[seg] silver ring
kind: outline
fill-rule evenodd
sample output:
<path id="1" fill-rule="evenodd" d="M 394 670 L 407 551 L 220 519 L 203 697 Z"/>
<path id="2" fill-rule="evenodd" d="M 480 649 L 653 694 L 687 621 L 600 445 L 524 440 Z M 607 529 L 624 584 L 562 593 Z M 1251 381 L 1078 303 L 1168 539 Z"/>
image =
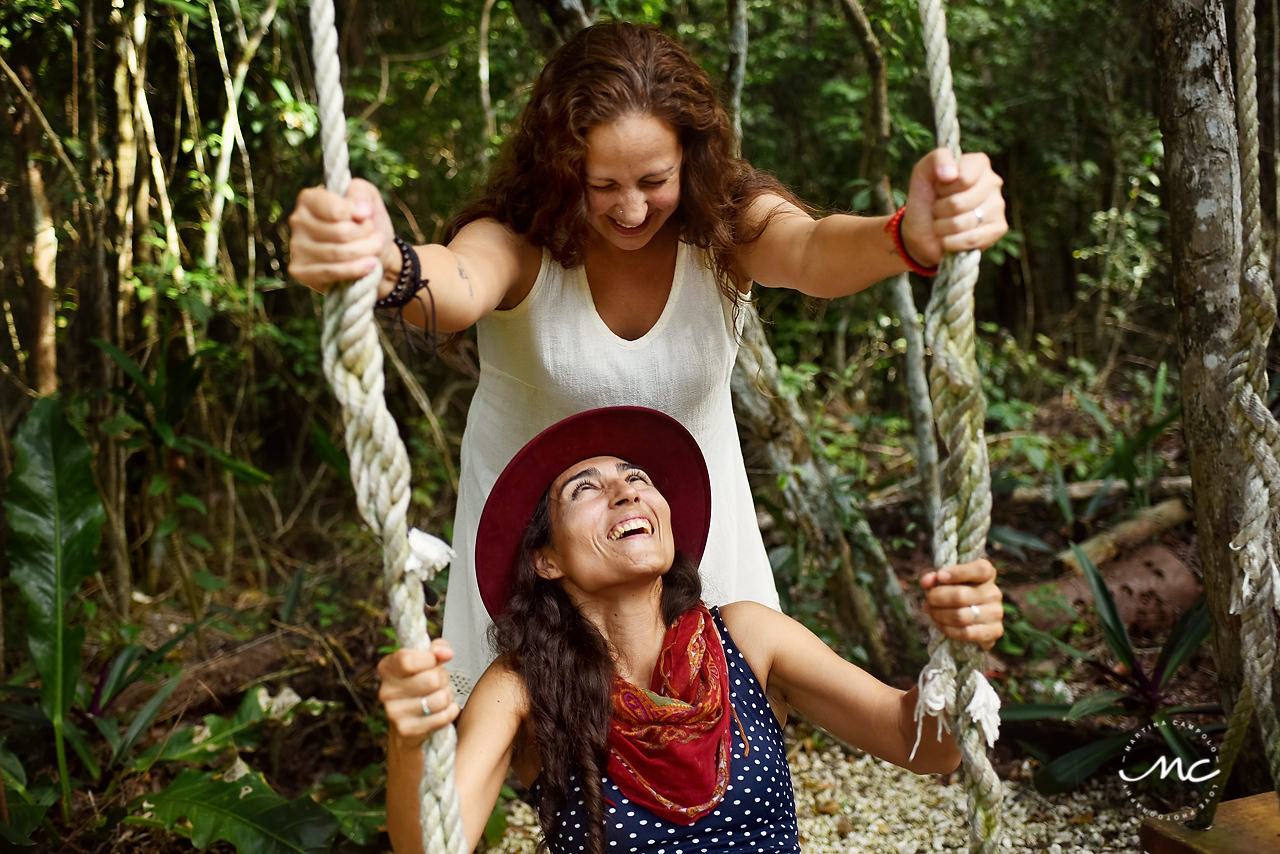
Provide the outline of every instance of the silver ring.
<path id="1" fill-rule="evenodd" d="M 978 604 L 969 604 L 969 610 L 975 623 L 980 619 L 980 608 Z M 424 709 L 425 707 L 425 697 L 424 699 Z"/>
<path id="2" fill-rule="evenodd" d="M 430 716 L 432 713 L 430 709 L 427 696 L 423 696 L 421 699 L 421 708 L 424 716 Z"/>
<path id="3" fill-rule="evenodd" d="M 984 215 L 982 210 L 980 207 L 973 210 L 973 212 L 978 224 L 982 224 L 984 221 Z"/>

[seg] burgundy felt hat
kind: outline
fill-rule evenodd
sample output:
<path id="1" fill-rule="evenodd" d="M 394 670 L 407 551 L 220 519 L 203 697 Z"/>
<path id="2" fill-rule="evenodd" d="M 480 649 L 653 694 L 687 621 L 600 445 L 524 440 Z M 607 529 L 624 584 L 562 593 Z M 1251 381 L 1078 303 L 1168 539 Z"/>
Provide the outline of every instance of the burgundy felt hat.
<path id="1" fill-rule="evenodd" d="M 591 410 L 570 416 L 540 432 L 515 455 L 497 479 L 486 502 L 479 524 L 475 554 L 477 577 L 482 598 L 491 617 L 496 617 L 505 607 L 511 592 L 521 539 L 541 497 L 554 479 L 572 464 L 596 456 L 613 455 L 638 466 L 647 473 L 670 506 L 674 547 L 698 565 L 705 547 L 711 516 L 711 492 L 706 464 L 697 442 L 682 424 L 662 412 L 642 407 L 624 406 Z"/>

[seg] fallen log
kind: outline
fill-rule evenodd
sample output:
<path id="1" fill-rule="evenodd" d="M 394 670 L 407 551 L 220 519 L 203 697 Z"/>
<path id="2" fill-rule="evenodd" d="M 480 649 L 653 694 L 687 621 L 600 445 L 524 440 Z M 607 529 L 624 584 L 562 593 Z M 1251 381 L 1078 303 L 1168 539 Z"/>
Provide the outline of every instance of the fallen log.
<path id="1" fill-rule="evenodd" d="M 1158 504 L 1141 510 L 1138 515 L 1094 536 L 1077 546 L 1096 567 L 1107 561 L 1123 550 L 1140 545 L 1161 533 L 1192 518 L 1192 514 L 1181 498 L 1172 498 Z M 1055 555 L 1055 565 L 1069 568 L 1082 575 L 1083 570 L 1073 550 L 1069 548 Z"/>
<path id="2" fill-rule="evenodd" d="M 1093 480 L 1066 484 L 1066 496 L 1073 501 L 1091 499 L 1106 489 L 1107 495 L 1122 495 L 1129 491 L 1128 482 L 1121 480 Z M 1152 498 L 1173 495 L 1183 496 L 1191 494 L 1192 484 L 1190 476 L 1136 480 L 1137 485 L 1148 489 Z M 1010 500 L 1021 503 L 1049 503 L 1057 500 L 1056 489 L 1052 486 L 1040 486 L 1038 487 L 1016 487 L 1010 495 Z"/>
<path id="3" fill-rule="evenodd" d="M 911 477 L 870 496 L 863 506 L 869 510 L 879 510 L 918 499 L 918 478 Z M 1128 482 L 1121 480 L 1091 480 L 1066 484 L 1066 496 L 1074 502 L 1089 499 L 1106 490 L 1107 495 L 1118 496 L 1129 492 Z M 1138 486 L 1147 488 L 1152 499 L 1170 496 L 1189 496 L 1192 490 L 1191 477 L 1179 476 L 1135 481 Z M 1012 492 L 996 496 L 996 501 L 1009 500 L 1016 503 L 1036 503 L 1049 504 L 1057 502 L 1056 489 L 1053 485 L 1016 487 Z"/>

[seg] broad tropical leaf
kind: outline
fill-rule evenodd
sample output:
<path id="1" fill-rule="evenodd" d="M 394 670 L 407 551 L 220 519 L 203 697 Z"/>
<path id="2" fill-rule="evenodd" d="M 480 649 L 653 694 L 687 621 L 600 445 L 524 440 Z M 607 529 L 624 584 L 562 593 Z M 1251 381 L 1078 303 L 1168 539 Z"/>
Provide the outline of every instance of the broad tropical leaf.
<path id="1" fill-rule="evenodd" d="M 322 805 L 336 820 L 343 836 L 360 845 L 371 845 L 386 824 L 386 815 L 385 808 L 376 804 L 367 803 L 350 792 L 335 800 Z"/>
<path id="2" fill-rule="evenodd" d="M 302 700 L 294 691 L 285 688 L 274 699 L 263 686 L 258 686 L 245 696 L 235 714 L 230 719 L 214 714 L 206 715 L 203 724 L 178 731 L 138 759 L 135 765 L 136 770 L 145 770 L 158 761 L 208 762 L 229 748 L 240 750 L 256 747 L 260 733 L 260 725 L 266 720 L 275 720 L 287 724 L 299 710 L 318 715 L 324 707 L 324 702 L 313 699 Z"/>
<path id="3" fill-rule="evenodd" d="M 163 791 L 147 796 L 142 806 L 167 828 L 186 833 L 179 824 L 185 819 L 190 825 L 189 831 L 192 844 L 201 849 L 218 840 L 232 843 L 240 854 L 295 854 L 328 852 L 338 823 L 323 807 L 304 797 L 289 801 L 273 791 L 260 775 L 237 763 L 243 773 L 216 778 L 212 773 L 186 769 Z"/>
<path id="4" fill-rule="evenodd" d="M 67 717 L 80 673 L 84 628 L 75 622 L 71 599 L 86 577 L 94 571 L 104 511 L 92 474 L 92 453 L 86 440 L 68 421 L 61 400 L 49 396 L 36 403 L 16 434 L 17 461 L 5 502 L 10 531 L 8 548 L 13 578 L 28 605 L 29 648 L 41 682 L 41 706 L 52 724 L 62 790 L 64 818 L 70 814 L 70 779 L 66 762 Z"/>
<path id="5" fill-rule="evenodd" d="M 42 704 L 49 719 L 59 724 L 71 706 L 73 689 L 80 672 L 80 649 L 85 630 L 74 622 L 68 606 L 75 591 L 94 570 L 104 512 L 92 473 L 91 446 L 68 422 L 60 400 L 49 398 L 38 401 L 16 434 L 17 461 L 5 502 L 11 533 L 8 549 L 13 577 L 27 603 L 31 654 L 41 678 Z"/>

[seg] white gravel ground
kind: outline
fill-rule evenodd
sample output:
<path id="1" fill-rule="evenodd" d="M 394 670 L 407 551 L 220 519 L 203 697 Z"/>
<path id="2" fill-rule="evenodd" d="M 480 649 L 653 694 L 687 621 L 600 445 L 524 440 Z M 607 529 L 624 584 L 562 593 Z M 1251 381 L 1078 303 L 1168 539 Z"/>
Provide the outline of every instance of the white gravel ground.
<path id="1" fill-rule="evenodd" d="M 919 854 L 968 851 L 966 794 L 959 782 L 943 784 L 938 777 L 916 775 L 866 755 L 850 754 L 836 746 L 811 747 L 811 742 L 797 743 L 788 727 L 788 739 L 802 848 L 816 854 Z M 1027 854 L 1139 854 L 1138 833 L 1140 819 L 1116 781 L 1102 781 L 1071 794 L 1045 799 L 1026 782 L 1006 779 L 1003 809 L 1004 849 Z M 533 854 L 538 834 L 536 815 L 529 806 L 517 800 L 509 805 L 509 829 L 501 845 L 492 851 Z"/>

